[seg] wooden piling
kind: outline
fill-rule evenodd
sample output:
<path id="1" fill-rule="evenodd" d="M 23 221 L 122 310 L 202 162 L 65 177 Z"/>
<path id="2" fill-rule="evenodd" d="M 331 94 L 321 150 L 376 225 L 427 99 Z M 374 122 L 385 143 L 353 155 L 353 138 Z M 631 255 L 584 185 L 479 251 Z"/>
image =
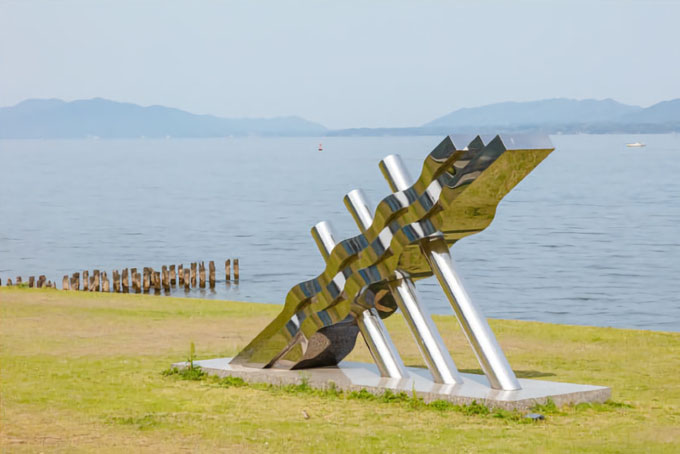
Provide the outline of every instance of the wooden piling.
<path id="1" fill-rule="evenodd" d="M 35 278 L 34 276 L 30 276 L 28 282 L 28 286 L 29 288 L 33 288 L 35 283 Z"/>
<path id="2" fill-rule="evenodd" d="M 83 291 L 88 291 L 89 289 L 89 273 L 86 269 L 82 274 L 83 286 Z"/>
<path id="3" fill-rule="evenodd" d="M 143 271 L 143 291 L 144 293 L 148 293 L 150 288 L 150 275 L 149 268 L 145 267 Z"/>
<path id="4" fill-rule="evenodd" d="M 70 289 L 73 290 L 78 291 L 80 288 L 80 273 L 76 272 L 72 274 L 70 285 Z"/>
<path id="5" fill-rule="evenodd" d="M 138 286 L 137 269 L 135 268 L 131 268 L 131 273 L 132 287 L 133 291 L 138 292 Z"/>
<path id="6" fill-rule="evenodd" d="M 225 279 L 228 283 L 231 279 L 231 260 L 229 259 L 228 258 L 225 262 Z"/>
<path id="7" fill-rule="evenodd" d="M 7 280 L 7 284 L 5 284 L 9 287 L 13 286 L 13 284 L 11 278 L 8 278 Z"/>
<path id="8" fill-rule="evenodd" d="M 115 293 L 119 293 L 121 290 L 120 278 L 120 274 L 117 269 L 112 271 L 113 291 Z"/>
<path id="9" fill-rule="evenodd" d="M 44 275 L 40 275 L 38 278 L 36 285 L 36 288 L 42 288 L 45 286 L 46 280 L 46 276 Z"/>
<path id="10" fill-rule="evenodd" d="M 110 282 L 107 275 L 106 271 L 103 271 L 101 276 L 102 286 L 102 292 L 110 292 Z"/>
<path id="11" fill-rule="evenodd" d="M 234 260 L 234 281 L 237 282 L 239 281 L 239 260 L 240 259 L 236 258 Z"/>
<path id="12" fill-rule="evenodd" d="M 184 269 L 183 272 L 183 277 L 185 291 L 190 289 L 190 270 L 188 269 Z"/>
<path id="13" fill-rule="evenodd" d="M 22 284 L 22 280 L 21 276 L 17 276 L 16 279 L 16 284 L 18 285 Z"/>
<path id="14" fill-rule="evenodd" d="M 170 265 L 169 270 L 170 274 L 169 279 L 170 277 L 170 285 L 174 287 L 176 284 L 176 271 L 174 263 L 173 265 Z"/>
<path id="15" fill-rule="evenodd" d="M 69 277 L 68 275 L 64 275 L 62 281 L 62 290 L 70 290 L 70 286 Z"/>
<path id="16" fill-rule="evenodd" d="M 128 293 L 129 289 L 129 282 L 128 269 L 124 268 L 122 272 L 121 279 L 121 291 L 124 293 Z"/>
<path id="17" fill-rule="evenodd" d="M 160 272 L 158 271 L 154 271 L 153 273 L 154 289 L 156 293 L 160 293 L 161 289 L 161 283 Z"/>
<path id="18" fill-rule="evenodd" d="M 141 291 L 141 274 L 138 272 L 135 273 L 136 293 L 140 293 Z"/>
<path id="19" fill-rule="evenodd" d="M 99 292 L 101 291 L 101 278 L 100 271 L 96 269 L 94 271 L 93 269 L 94 280 L 95 288 L 94 286 L 94 291 Z"/>
<path id="20" fill-rule="evenodd" d="M 205 288 L 206 284 L 206 273 L 205 266 L 204 262 L 200 262 L 199 265 L 199 287 L 201 288 Z"/>
<path id="21" fill-rule="evenodd" d="M 88 288 L 90 292 L 93 292 L 95 288 L 95 277 L 93 276 L 89 276 L 88 283 Z"/>
<path id="22" fill-rule="evenodd" d="M 163 266 L 162 279 L 163 289 L 167 292 L 171 291 L 170 290 L 170 274 L 167 268 Z"/>
<path id="23" fill-rule="evenodd" d="M 210 261 L 209 264 L 209 282 L 210 288 L 214 288 L 215 286 L 215 265 L 214 261 Z"/>
<path id="24" fill-rule="evenodd" d="M 195 288 L 196 287 L 197 279 L 197 264 L 198 263 L 195 262 L 191 263 L 191 275 L 190 273 L 191 279 L 191 286 Z"/>
<path id="25" fill-rule="evenodd" d="M 179 286 L 185 285 L 184 284 L 184 276 L 183 265 L 181 264 L 179 265 L 178 266 L 178 276 Z"/>

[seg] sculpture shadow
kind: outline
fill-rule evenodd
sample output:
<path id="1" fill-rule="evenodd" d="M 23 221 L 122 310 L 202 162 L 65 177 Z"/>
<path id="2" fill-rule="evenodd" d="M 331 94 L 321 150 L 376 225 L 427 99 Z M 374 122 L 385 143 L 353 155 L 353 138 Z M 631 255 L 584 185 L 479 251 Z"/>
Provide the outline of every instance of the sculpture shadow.
<path id="1" fill-rule="evenodd" d="M 556 376 L 556 373 L 538 371 L 536 370 L 513 370 L 517 378 L 525 378 L 529 379 L 534 378 L 549 377 Z M 459 372 L 480 375 L 484 375 L 482 369 L 478 368 L 471 368 L 469 369 L 459 369 Z M 407 367 L 416 367 L 421 368 L 424 366 L 421 364 L 417 364 L 406 364 Z"/>
<path id="2" fill-rule="evenodd" d="M 555 373 L 548 372 L 544 372 L 533 370 L 514 370 L 515 374 L 517 378 L 535 378 L 556 376 Z M 467 373 L 474 374 L 483 375 L 483 371 L 478 368 L 476 369 L 460 369 L 459 371 L 462 373 Z"/>

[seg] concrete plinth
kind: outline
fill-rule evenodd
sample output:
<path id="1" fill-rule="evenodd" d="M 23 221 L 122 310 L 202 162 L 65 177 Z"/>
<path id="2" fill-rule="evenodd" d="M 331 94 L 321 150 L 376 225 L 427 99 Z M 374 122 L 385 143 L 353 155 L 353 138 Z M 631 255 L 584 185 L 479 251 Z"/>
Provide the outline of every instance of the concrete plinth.
<path id="1" fill-rule="evenodd" d="M 219 358 L 193 362 L 208 374 L 222 377 L 231 376 L 240 378 L 249 383 L 266 383 L 278 385 L 299 384 L 305 381 L 312 387 L 323 389 L 334 383 L 337 389 L 345 391 L 359 391 L 363 389 L 378 396 L 388 389 L 395 393 L 404 392 L 410 395 L 414 393 L 426 402 L 437 400 L 446 400 L 456 404 L 467 405 L 475 401 L 490 408 L 526 410 L 538 403 L 543 405 L 549 397 L 559 406 L 570 403 L 575 404 L 585 402 L 603 402 L 610 398 L 611 389 L 607 387 L 527 379 L 518 379 L 523 389 L 516 391 L 500 391 L 491 389 L 485 376 L 481 375 L 462 373 L 464 383 L 460 385 L 443 385 L 434 383 L 428 370 L 423 368 L 407 367 L 410 378 L 401 380 L 381 378 L 374 364 L 343 362 L 338 366 L 299 370 L 262 369 L 229 364 L 232 358 Z M 188 363 L 175 363 L 173 367 L 184 368 Z"/>

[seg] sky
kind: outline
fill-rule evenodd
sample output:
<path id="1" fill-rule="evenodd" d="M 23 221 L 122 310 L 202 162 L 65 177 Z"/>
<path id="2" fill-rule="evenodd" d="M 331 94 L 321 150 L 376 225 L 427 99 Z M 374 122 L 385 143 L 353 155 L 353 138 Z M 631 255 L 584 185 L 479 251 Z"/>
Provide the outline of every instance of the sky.
<path id="1" fill-rule="evenodd" d="M 145 105 L 157 104 L 226 117 L 265 117 L 297 115 L 332 128 L 417 126 L 457 109 L 507 101 L 524 101 L 551 98 L 612 98 L 621 102 L 645 106 L 680 96 L 680 2 L 636 1 L 410 1 L 184 1 L 74 1 L 0 0 L 0 106 L 9 106 L 29 98 L 58 98 L 70 100 L 100 97 Z"/>

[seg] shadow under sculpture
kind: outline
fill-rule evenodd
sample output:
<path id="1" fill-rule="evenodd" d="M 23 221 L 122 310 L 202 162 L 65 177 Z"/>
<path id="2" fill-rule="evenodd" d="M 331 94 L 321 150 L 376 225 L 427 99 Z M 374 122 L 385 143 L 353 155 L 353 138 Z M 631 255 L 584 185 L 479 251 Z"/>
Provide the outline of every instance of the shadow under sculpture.
<path id="1" fill-rule="evenodd" d="M 490 224 L 501 199 L 555 149 L 547 136 L 497 136 L 487 142 L 479 136 L 472 138 L 448 136 L 425 159 L 420 176 L 412 183 L 399 157 L 393 154 L 381 161 L 380 168 L 393 192 L 381 201 L 372 215 L 361 191 L 355 190 L 346 195 L 345 203 L 361 231 L 359 235 L 336 243 L 330 225 L 324 221 L 313 227 L 312 234 L 326 262 L 326 268 L 318 277 L 294 286 L 288 294 L 282 312 L 230 362 L 235 364 L 264 368 L 298 369 L 336 365 L 353 350 L 358 334 L 362 335 L 383 377 L 405 378 L 408 374 L 381 320 L 401 309 L 435 383 L 458 384 L 461 378 L 429 315 L 417 296 L 414 281 L 435 275 L 452 305 L 465 334 L 492 388 L 509 391 L 521 388 L 486 320 L 466 292 L 449 254 L 449 248 L 460 239 L 483 230 Z"/>

